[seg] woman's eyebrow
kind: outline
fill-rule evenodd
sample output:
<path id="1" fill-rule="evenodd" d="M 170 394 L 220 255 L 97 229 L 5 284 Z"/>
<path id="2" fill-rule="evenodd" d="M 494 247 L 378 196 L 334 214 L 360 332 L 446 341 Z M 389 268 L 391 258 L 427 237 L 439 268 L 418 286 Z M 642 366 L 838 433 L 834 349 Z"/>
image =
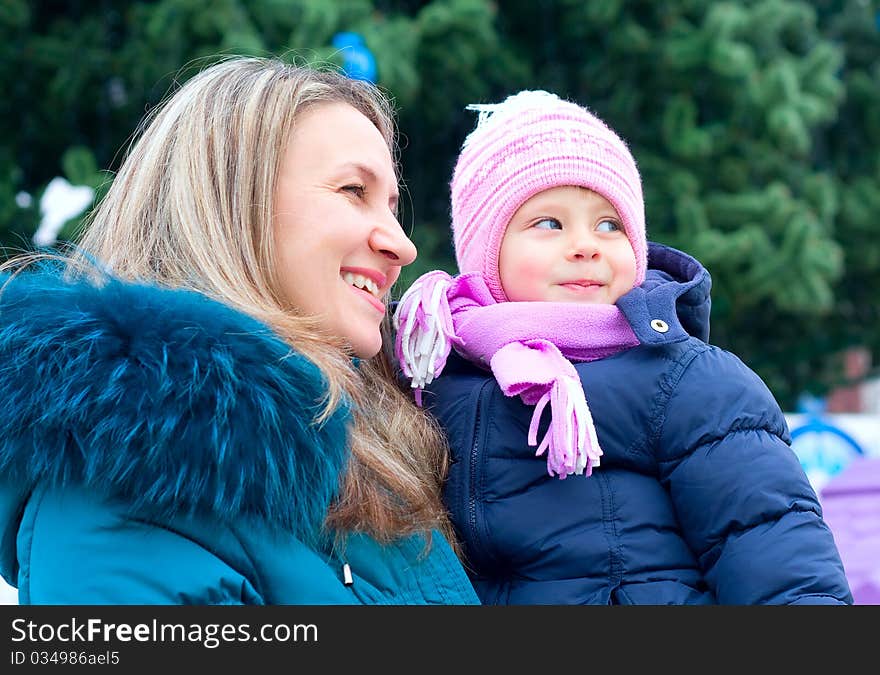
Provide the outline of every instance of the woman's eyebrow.
<path id="1" fill-rule="evenodd" d="M 353 170 L 366 176 L 369 181 L 376 184 L 380 184 L 382 182 L 377 172 L 371 167 L 360 162 L 349 162 L 344 164 L 340 167 L 340 171 Z M 393 188 L 389 194 L 389 199 L 396 204 L 400 196 L 395 183 Z"/>

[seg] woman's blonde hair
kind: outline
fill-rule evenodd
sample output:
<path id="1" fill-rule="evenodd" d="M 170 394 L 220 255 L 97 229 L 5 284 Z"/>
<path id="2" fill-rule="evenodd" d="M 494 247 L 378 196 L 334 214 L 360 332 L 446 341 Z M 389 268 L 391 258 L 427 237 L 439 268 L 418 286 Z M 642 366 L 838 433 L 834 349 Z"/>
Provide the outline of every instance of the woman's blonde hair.
<path id="1" fill-rule="evenodd" d="M 312 318 L 300 315 L 281 297 L 272 227 L 276 180 L 293 126 L 304 111 L 324 103 L 345 102 L 364 114 L 383 135 L 396 162 L 397 150 L 396 129 L 390 102 L 374 85 L 345 77 L 334 70 L 297 66 L 272 58 L 233 57 L 215 64 L 192 77 L 145 120 L 108 193 L 92 215 L 78 245 L 83 254 L 96 259 L 122 278 L 151 280 L 167 286 L 194 289 L 230 305 L 264 322 L 321 369 L 329 384 L 324 416 L 330 414 L 345 396 L 352 402 L 354 421 L 350 430 L 351 459 L 338 496 L 326 520 L 330 529 L 337 532 L 364 531 L 385 542 L 402 535 L 437 528 L 452 539 L 451 527 L 440 499 L 441 482 L 446 471 L 447 449 L 438 428 L 397 386 L 387 347 L 390 331 L 383 325 L 384 350 L 356 367 L 338 336 L 324 334 Z"/>

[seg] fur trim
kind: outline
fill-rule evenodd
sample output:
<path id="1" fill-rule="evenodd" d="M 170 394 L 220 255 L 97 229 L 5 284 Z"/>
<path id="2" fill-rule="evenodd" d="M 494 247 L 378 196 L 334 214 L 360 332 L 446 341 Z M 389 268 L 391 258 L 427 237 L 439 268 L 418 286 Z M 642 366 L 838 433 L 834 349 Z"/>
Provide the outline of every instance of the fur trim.
<path id="1" fill-rule="evenodd" d="M 326 387 L 318 367 L 291 349 L 262 323 L 196 293 L 112 280 L 100 288 L 86 282 L 65 283 L 53 272 L 25 272 L 12 279 L 0 276 L 0 478 L 21 484 L 77 482 L 131 502 L 133 507 L 167 515 L 203 513 L 222 519 L 255 516 L 313 541 L 336 493 L 347 456 L 347 409 L 337 410 L 323 426 L 312 424 Z"/>

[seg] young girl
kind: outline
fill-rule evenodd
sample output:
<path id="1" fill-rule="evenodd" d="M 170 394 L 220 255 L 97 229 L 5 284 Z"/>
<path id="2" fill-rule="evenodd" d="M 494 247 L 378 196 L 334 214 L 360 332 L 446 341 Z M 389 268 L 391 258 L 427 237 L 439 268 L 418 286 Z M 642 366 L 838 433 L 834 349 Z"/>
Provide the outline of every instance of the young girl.
<path id="1" fill-rule="evenodd" d="M 524 91 L 497 105 L 481 106 L 478 127 L 465 139 L 451 185 L 453 234 L 460 275 L 453 278 L 438 270 L 422 276 L 403 296 L 395 312 L 397 357 L 417 394 L 446 428 L 453 460 L 444 494 L 482 601 L 500 604 L 847 604 L 853 602 L 838 552 L 815 495 L 792 450 L 783 414 L 764 383 L 733 354 L 708 344 L 710 276 L 696 260 L 672 248 L 647 243 L 640 175 L 626 144 L 590 111 L 545 92 Z"/>

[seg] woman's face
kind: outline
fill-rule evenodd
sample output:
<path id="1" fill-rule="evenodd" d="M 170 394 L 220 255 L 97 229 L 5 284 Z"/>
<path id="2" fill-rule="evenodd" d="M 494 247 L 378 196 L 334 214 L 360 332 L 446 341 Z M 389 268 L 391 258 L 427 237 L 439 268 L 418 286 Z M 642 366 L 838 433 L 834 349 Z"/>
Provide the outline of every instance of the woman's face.
<path id="1" fill-rule="evenodd" d="M 326 103 L 310 109 L 297 119 L 282 164 L 276 187 L 274 233 L 282 292 L 289 303 L 304 313 L 318 317 L 324 329 L 347 340 L 356 356 L 369 359 L 381 348 L 380 324 L 386 311 L 383 299 L 400 274 L 401 267 L 415 261 L 417 251 L 395 218 L 399 194 L 390 151 L 378 129 L 361 113 L 346 103 Z"/>

